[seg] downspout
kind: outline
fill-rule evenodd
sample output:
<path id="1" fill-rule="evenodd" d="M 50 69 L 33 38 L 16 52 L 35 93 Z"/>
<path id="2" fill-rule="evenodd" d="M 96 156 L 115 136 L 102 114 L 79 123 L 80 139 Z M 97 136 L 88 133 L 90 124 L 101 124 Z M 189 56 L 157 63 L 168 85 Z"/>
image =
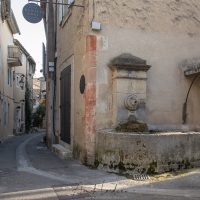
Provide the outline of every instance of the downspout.
<path id="1" fill-rule="evenodd" d="M 51 144 L 52 146 L 55 142 L 54 125 L 54 110 L 55 112 L 54 105 L 54 90 L 55 69 L 55 24 L 54 5 L 51 3 L 54 1 L 50 0 L 48 1 L 50 2 L 48 5 L 48 30 L 48 47 L 49 51 L 48 56 L 48 63 L 50 62 L 54 62 L 54 73 L 53 71 L 50 75 L 48 71 L 48 80 L 50 80 L 51 84 L 52 97 L 51 100 L 52 105 L 51 122 L 52 125 L 50 130 L 51 140 Z M 51 37 L 51 41 L 50 39 Z"/>
<path id="2" fill-rule="evenodd" d="M 53 107 L 52 111 L 53 113 L 52 112 L 53 120 L 53 134 L 55 139 L 55 125 L 56 127 L 55 122 L 55 112 L 56 108 L 55 110 L 56 102 L 56 74 L 57 58 L 56 52 L 57 46 L 56 47 L 57 35 L 57 3 L 55 6 L 55 13 L 54 17 L 55 19 L 54 23 L 55 29 L 54 28 L 55 33 L 54 31 L 55 40 L 54 43 L 55 41 L 54 52 L 54 71 L 53 86 Z"/>
<path id="3" fill-rule="evenodd" d="M 28 67 L 28 59 L 32 56 L 28 55 L 26 58 L 26 71 L 25 84 L 25 94 L 26 96 L 28 81 L 28 71 L 27 73 Z M 24 114 L 25 114 L 24 118 L 25 116 L 25 133 L 26 131 L 26 100 L 24 106 L 25 104 L 24 108 L 25 112 Z M 25 97 L 24 98 L 25 100 Z"/>

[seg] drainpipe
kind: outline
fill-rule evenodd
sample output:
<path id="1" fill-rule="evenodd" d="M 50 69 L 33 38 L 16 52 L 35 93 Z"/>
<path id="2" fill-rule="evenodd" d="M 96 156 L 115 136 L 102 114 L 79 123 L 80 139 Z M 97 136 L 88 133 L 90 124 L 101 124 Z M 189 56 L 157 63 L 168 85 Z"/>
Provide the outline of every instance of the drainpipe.
<path id="1" fill-rule="evenodd" d="M 57 61 L 56 44 L 56 40 L 57 24 L 57 3 L 54 10 L 55 15 L 54 16 L 54 37 L 55 41 L 54 46 L 54 68 L 53 79 L 52 88 L 53 92 L 52 101 L 52 130 L 53 128 L 52 133 L 53 138 L 52 142 L 56 143 L 55 142 L 55 125 L 56 127 L 55 122 L 55 110 L 56 110 L 55 108 L 56 104 L 55 106 L 56 96 L 56 65 Z"/>
<path id="2" fill-rule="evenodd" d="M 26 58 L 26 72 L 25 85 L 25 93 L 27 92 L 26 89 L 27 91 L 28 79 L 28 59 L 32 56 L 28 55 Z M 25 104 L 25 108 L 24 106 L 25 110 L 25 119 L 26 117 L 26 101 Z M 26 120 L 25 122 L 25 128 L 26 130 Z M 32 121 L 32 119 L 30 120 Z M 24 99 L 25 99 L 25 98 L 24 97 Z M 32 123 L 33 122 L 31 122 L 31 123 Z M 27 131 L 25 131 L 25 132 L 26 132 Z"/>
<path id="3" fill-rule="evenodd" d="M 54 110 L 55 112 L 54 106 L 55 108 L 54 101 L 54 93 L 55 87 L 54 82 L 55 76 L 55 22 L 54 7 L 52 3 L 54 1 L 50 0 L 49 0 L 48 9 L 48 25 L 47 29 L 48 31 L 48 37 L 47 41 L 48 43 L 48 47 L 49 53 L 48 51 L 47 59 L 48 63 L 53 61 L 54 65 L 54 72 L 46 72 L 48 73 L 47 78 L 48 76 L 47 81 L 50 82 L 51 90 L 52 97 L 48 99 L 50 99 L 52 107 L 51 106 L 52 111 L 48 111 L 51 116 L 50 115 L 51 129 L 48 131 L 50 131 L 49 136 L 51 135 L 51 145 L 53 145 L 55 141 L 54 126 Z"/>

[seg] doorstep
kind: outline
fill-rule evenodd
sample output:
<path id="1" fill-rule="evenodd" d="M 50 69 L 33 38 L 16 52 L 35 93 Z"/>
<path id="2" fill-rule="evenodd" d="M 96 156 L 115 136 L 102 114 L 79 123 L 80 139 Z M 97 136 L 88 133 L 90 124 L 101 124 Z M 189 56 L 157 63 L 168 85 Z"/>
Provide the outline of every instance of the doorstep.
<path id="1" fill-rule="evenodd" d="M 59 144 L 56 144 L 52 145 L 52 151 L 62 159 L 71 158 L 72 158 L 72 151 L 71 151 L 68 149 Z"/>

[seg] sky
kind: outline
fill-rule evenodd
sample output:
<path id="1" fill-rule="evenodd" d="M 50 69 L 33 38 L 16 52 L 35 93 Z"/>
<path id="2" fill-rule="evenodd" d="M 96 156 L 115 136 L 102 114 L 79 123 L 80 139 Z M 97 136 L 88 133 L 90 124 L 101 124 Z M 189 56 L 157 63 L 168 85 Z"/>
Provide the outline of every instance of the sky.
<path id="1" fill-rule="evenodd" d="M 42 42 L 46 43 L 44 27 L 43 21 L 42 19 L 39 23 L 35 24 L 30 23 L 24 19 L 22 12 L 23 8 L 28 2 L 28 0 L 11 0 L 11 5 L 21 33 L 21 35 L 17 34 L 14 35 L 14 38 L 20 41 L 20 42 L 25 48 L 31 56 L 32 56 L 36 63 L 36 71 L 34 77 L 37 78 L 43 76 L 40 72 L 42 68 Z"/>

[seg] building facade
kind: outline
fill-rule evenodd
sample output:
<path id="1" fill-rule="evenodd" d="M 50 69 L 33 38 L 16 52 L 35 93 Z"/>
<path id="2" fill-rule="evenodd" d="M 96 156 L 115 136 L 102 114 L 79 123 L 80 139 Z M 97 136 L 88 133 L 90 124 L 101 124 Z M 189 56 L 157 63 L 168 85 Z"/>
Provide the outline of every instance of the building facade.
<path id="1" fill-rule="evenodd" d="M 14 124 L 13 120 L 14 116 L 13 110 L 14 110 L 13 84 L 13 67 L 22 65 L 21 60 L 22 56 L 20 51 L 18 47 L 14 45 L 13 40 L 13 35 L 17 33 L 21 34 L 20 33 L 15 17 L 11 9 L 10 1 L 1 1 L 1 6 L 0 29 L 0 50 L 1 48 L 0 57 L 1 55 L 0 64 L 0 81 L 1 101 L 0 114 L 1 118 L 0 127 L 0 135 L 1 141 L 10 135 L 13 135 L 13 130 Z"/>
<path id="2" fill-rule="evenodd" d="M 98 131 L 104 129 L 113 129 L 118 125 L 130 119 L 138 122 L 142 122 L 148 126 L 148 131 L 200 131 L 200 120 L 199 115 L 200 105 L 199 101 L 200 97 L 199 83 L 200 79 L 199 73 L 200 59 L 200 17 L 199 13 L 200 2 L 196 0 L 191 2 L 171 0 L 167 1 L 155 0 L 151 1 L 129 0 L 115 1 L 105 0 L 59 1 L 68 5 L 41 4 L 45 14 L 45 18 L 47 39 L 47 62 L 46 66 L 47 88 L 47 135 L 50 144 L 56 142 L 71 149 L 75 157 L 79 158 L 85 164 L 94 165 L 97 153 Z M 51 31 L 49 27 L 54 27 Z"/>
<path id="3" fill-rule="evenodd" d="M 14 111 L 14 134 L 19 135 L 17 134 L 25 133 L 25 109 L 26 111 L 25 104 L 26 104 L 25 100 L 25 93 L 28 91 L 30 94 L 29 99 L 30 97 L 30 101 L 29 104 L 31 108 L 31 112 L 33 112 L 33 75 L 35 74 L 36 64 L 36 63 L 32 57 L 23 46 L 17 39 L 14 39 L 14 44 L 20 49 L 22 56 L 22 66 L 20 66 L 14 67 L 13 76 L 13 86 L 14 104 L 15 102 Z"/>
<path id="4" fill-rule="evenodd" d="M 21 44 L 20 42 L 14 39 L 14 34 L 20 34 L 19 28 L 13 12 L 11 8 L 11 0 L 2 0 L 0 3 L 1 12 L 0 21 L 0 97 L 1 101 L 0 112 L 0 141 L 1 141 L 14 134 L 25 131 L 24 129 L 25 117 L 25 81 L 27 78 L 31 85 L 32 76 L 35 70 L 35 62 Z M 31 74 L 31 79 L 28 78 L 28 74 Z"/>

